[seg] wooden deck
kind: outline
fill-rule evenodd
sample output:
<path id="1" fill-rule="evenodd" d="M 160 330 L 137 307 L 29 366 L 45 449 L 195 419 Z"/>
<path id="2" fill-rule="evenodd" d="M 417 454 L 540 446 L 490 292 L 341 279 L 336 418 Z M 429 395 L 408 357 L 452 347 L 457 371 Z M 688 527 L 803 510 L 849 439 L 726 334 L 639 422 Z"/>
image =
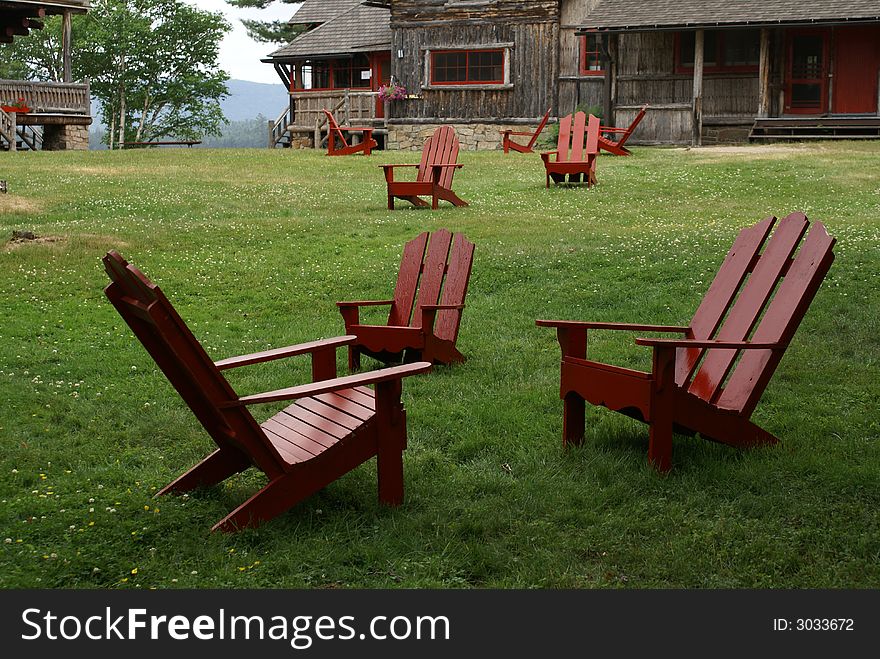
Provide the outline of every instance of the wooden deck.
<path id="1" fill-rule="evenodd" d="M 288 146 L 295 137 L 310 137 L 315 147 L 319 149 L 326 140 L 327 132 L 327 120 L 322 110 L 328 110 L 334 114 L 341 125 L 360 126 L 372 128 L 375 135 L 385 135 L 385 119 L 377 114 L 377 92 L 367 91 L 334 90 L 323 92 L 302 91 L 290 93 L 290 106 L 282 111 L 276 119 L 268 122 L 268 147 Z"/>

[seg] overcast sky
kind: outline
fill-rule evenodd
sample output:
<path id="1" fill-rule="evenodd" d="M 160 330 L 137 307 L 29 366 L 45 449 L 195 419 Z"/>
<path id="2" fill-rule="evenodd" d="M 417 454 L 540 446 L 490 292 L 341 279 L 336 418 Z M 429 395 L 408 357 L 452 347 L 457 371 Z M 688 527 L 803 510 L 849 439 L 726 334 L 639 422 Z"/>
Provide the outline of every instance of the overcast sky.
<path id="1" fill-rule="evenodd" d="M 242 18 L 265 20 L 288 20 L 293 14 L 298 4 L 287 4 L 277 0 L 265 9 L 239 9 L 230 5 L 224 0 L 185 0 L 189 3 L 210 11 L 223 13 L 233 28 L 222 41 L 220 49 L 220 66 L 229 73 L 231 78 L 261 82 L 282 84 L 271 64 L 262 63 L 259 61 L 280 46 L 257 42 L 249 38 L 244 27 L 241 23 Z"/>

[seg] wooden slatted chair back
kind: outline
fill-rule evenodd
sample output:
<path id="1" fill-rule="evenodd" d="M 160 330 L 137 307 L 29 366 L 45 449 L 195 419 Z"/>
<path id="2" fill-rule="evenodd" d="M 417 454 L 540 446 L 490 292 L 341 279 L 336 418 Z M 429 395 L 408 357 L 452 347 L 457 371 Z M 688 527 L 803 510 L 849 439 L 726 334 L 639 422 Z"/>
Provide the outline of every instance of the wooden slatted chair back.
<path id="1" fill-rule="evenodd" d="M 425 232 L 405 244 L 388 324 L 396 326 L 420 326 L 422 319 L 422 307 L 426 305 L 463 305 L 465 299 L 473 261 L 474 245 L 459 233 L 454 236 L 446 229 L 440 229 L 431 234 Z M 438 311 L 434 327 L 434 334 L 439 338 L 453 341 L 457 339 L 462 313 L 462 309 L 447 309 Z"/>
<path id="2" fill-rule="evenodd" d="M 338 140 L 342 143 L 343 147 L 348 147 L 349 145 L 345 137 L 344 133 L 341 129 L 332 112 L 326 109 L 322 109 L 322 111 L 326 116 L 328 124 L 328 133 L 333 132 Z"/>
<path id="3" fill-rule="evenodd" d="M 557 162 L 580 162 L 588 159 L 590 155 L 598 153 L 598 143 L 600 123 L 598 118 L 593 115 L 586 116 L 584 112 L 578 112 L 572 115 L 568 115 L 560 121 L 560 128 L 557 143 Z"/>
<path id="4" fill-rule="evenodd" d="M 793 213 L 780 221 L 769 242 L 766 238 L 777 219 L 772 217 L 741 231 L 691 322 L 693 338 L 735 341 L 778 342 L 785 346 L 790 341 L 834 259 L 832 249 L 835 242 L 821 223 L 815 223 L 803 243 L 809 222 L 802 213 Z M 724 408 L 750 415 L 759 400 L 785 350 L 710 350 L 704 356 L 700 350 L 681 350 L 677 355 L 676 382 L 683 386 L 694 373 L 687 388 L 690 393 Z"/>
<path id="5" fill-rule="evenodd" d="M 242 451 L 260 468 L 270 476 L 282 473 L 284 463 L 272 445 L 268 442 L 250 412 L 243 406 L 226 408 L 222 405 L 237 399 L 235 392 L 160 289 L 114 250 L 102 258 L 111 282 L 105 289 L 105 294 L 209 434 L 220 448 L 232 446 Z"/>
<path id="6" fill-rule="evenodd" d="M 452 126 L 439 126 L 425 142 L 416 178 L 417 182 L 431 182 L 434 175 L 432 165 L 439 164 L 456 164 L 460 146 L 459 141 Z M 438 184 L 443 188 L 451 189 L 455 171 L 455 167 L 447 167 L 440 172 Z"/>
<path id="7" fill-rule="evenodd" d="M 534 146 L 538 138 L 548 122 L 552 108 L 548 108 L 546 112 L 535 131 L 532 135 L 526 147 L 528 149 L 532 149 Z"/>
<path id="8" fill-rule="evenodd" d="M 616 143 L 618 147 L 623 147 L 635 129 L 644 117 L 647 111 L 648 106 L 647 104 L 642 107 L 633 120 L 630 125 L 622 135 L 620 139 Z"/>

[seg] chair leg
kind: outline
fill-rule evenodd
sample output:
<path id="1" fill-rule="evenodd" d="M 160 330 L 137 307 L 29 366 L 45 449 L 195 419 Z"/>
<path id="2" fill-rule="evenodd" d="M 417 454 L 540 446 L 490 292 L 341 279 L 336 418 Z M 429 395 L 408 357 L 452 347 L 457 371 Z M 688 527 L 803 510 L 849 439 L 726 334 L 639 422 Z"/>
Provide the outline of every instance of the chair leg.
<path id="1" fill-rule="evenodd" d="M 394 197 L 393 195 L 389 193 L 388 196 L 387 204 L 388 210 L 394 210 Z"/>
<path id="2" fill-rule="evenodd" d="M 564 397 L 563 408 L 563 446 L 575 445 L 573 446 L 581 445 L 583 441 L 585 432 L 585 400 L 576 393 L 570 392 Z"/>
<path id="3" fill-rule="evenodd" d="M 673 434 L 670 409 L 669 418 L 661 420 L 656 419 L 650 424 L 648 456 L 649 462 L 660 472 L 665 473 L 671 470 L 672 464 L 672 438 Z"/>
<path id="4" fill-rule="evenodd" d="M 172 493 L 180 493 L 187 492 L 200 487 L 206 487 L 221 482 L 230 476 L 245 470 L 253 464 L 241 451 L 231 448 L 217 450 L 158 492 L 156 496 Z"/>
<path id="5" fill-rule="evenodd" d="M 212 527 L 212 531 L 234 532 L 241 529 L 255 527 L 281 514 L 323 487 L 324 483 L 311 478 L 303 478 L 301 474 L 285 474 L 272 480 L 249 499 Z"/>
<path id="6" fill-rule="evenodd" d="M 401 380 L 392 380 L 376 384 L 376 417 L 378 441 L 377 461 L 378 483 L 378 499 L 384 504 L 394 506 L 402 504 L 404 497 L 403 464 L 403 451 L 406 447 L 406 415 L 400 402 L 401 388 Z"/>
<path id="7" fill-rule="evenodd" d="M 355 370 L 361 368 L 361 351 L 359 347 L 352 345 L 348 345 L 348 365 L 350 370 Z"/>
<path id="8" fill-rule="evenodd" d="M 650 424 L 648 457 L 651 464 L 660 472 L 668 472 L 672 466 L 672 447 L 675 393 L 675 348 L 655 348 L 653 356 L 650 402 Z"/>

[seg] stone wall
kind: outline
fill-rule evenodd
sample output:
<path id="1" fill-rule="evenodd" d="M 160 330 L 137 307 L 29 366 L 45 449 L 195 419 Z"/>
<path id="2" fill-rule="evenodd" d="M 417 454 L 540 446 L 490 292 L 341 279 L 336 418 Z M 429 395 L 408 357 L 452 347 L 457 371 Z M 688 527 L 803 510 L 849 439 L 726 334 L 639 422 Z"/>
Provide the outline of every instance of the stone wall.
<path id="1" fill-rule="evenodd" d="M 53 125 L 49 124 L 44 126 L 43 141 L 43 150 L 47 151 L 68 150 L 87 150 L 89 146 L 88 126 L 76 125 Z"/>
<path id="2" fill-rule="evenodd" d="M 425 141 L 434 131 L 438 127 L 442 125 L 451 125 L 455 130 L 461 145 L 461 149 L 470 151 L 502 149 L 501 130 L 508 129 L 519 132 L 534 131 L 537 127 L 537 123 L 533 125 L 483 124 L 477 123 L 455 124 L 439 124 L 393 124 L 388 126 L 388 132 L 386 148 L 390 150 L 404 150 L 421 151 Z M 514 139 L 522 143 L 528 142 L 529 137 L 515 137 Z"/>
<path id="3" fill-rule="evenodd" d="M 702 137 L 702 144 L 707 145 L 724 144 L 747 143 L 752 124 L 743 125 L 715 125 L 703 126 Z"/>

